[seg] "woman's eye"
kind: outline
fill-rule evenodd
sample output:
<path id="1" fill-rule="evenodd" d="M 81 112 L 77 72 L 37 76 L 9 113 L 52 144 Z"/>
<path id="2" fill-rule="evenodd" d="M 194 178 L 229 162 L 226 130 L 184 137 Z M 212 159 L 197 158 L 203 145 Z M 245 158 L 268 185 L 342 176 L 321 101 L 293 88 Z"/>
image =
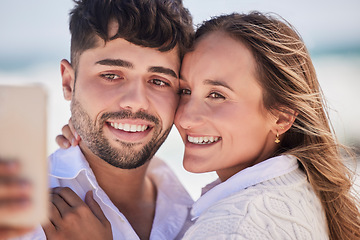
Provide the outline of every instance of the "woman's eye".
<path id="1" fill-rule="evenodd" d="M 180 89 L 179 92 L 180 95 L 191 95 L 191 91 L 188 89 Z"/>
<path id="2" fill-rule="evenodd" d="M 208 97 L 218 99 L 224 99 L 226 98 L 222 95 L 218 93 L 214 92 L 213 92 L 211 93 L 210 93 Z"/>
<path id="3" fill-rule="evenodd" d="M 102 77 L 110 81 L 118 80 L 119 79 L 123 79 L 123 77 L 119 76 L 120 75 L 109 73 L 105 73 L 107 74 L 101 74 Z"/>
<path id="4" fill-rule="evenodd" d="M 158 79 L 151 79 L 151 82 L 156 85 L 159 86 L 163 87 L 168 86 L 170 86 L 170 84 L 162 80 Z"/>

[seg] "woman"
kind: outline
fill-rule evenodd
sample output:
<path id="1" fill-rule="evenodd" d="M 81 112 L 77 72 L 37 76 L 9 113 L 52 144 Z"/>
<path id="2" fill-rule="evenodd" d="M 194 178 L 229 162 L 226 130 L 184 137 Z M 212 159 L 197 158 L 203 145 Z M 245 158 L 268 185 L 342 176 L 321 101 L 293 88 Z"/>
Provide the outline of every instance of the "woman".
<path id="1" fill-rule="evenodd" d="M 341 147 L 332 133 L 323 98 L 310 57 L 303 42 L 293 28 L 277 18 L 254 12 L 249 14 L 234 14 L 218 17 L 206 22 L 198 29 L 193 50 L 186 55 L 183 62 L 181 74 L 181 98 L 175 120 L 176 125 L 185 143 L 184 166 L 188 171 L 195 172 L 216 171 L 219 176 L 218 180 L 206 187 L 207 192 L 193 205 L 192 214 L 195 224 L 186 232 L 185 239 L 360 239 L 360 222 L 357 201 L 350 191 L 352 185 L 350 172 L 346 167 L 340 154 Z M 68 127 L 64 127 L 63 132 L 68 139 L 73 138 Z M 66 146 L 63 137 L 59 137 L 58 141 L 61 146 Z M 80 140 L 76 136 L 73 145 Z"/>
<path id="2" fill-rule="evenodd" d="M 210 189 L 193 205 L 192 216 L 197 220 L 184 237 L 186 239 L 210 238 L 221 239 L 238 236 L 249 239 L 360 239 L 360 219 L 355 199 L 350 192 L 351 187 L 350 174 L 340 155 L 340 147 L 332 133 L 322 94 L 311 59 L 302 40 L 291 26 L 273 17 L 254 12 L 249 14 L 234 14 L 217 17 L 204 23 L 197 31 L 194 50 L 186 55 L 182 64 L 181 98 L 176 116 L 175 123 L 185 143 L 184 168 L 191 172 L 201 172 L 216 171 L 220 180 L 212 184 Z"/>

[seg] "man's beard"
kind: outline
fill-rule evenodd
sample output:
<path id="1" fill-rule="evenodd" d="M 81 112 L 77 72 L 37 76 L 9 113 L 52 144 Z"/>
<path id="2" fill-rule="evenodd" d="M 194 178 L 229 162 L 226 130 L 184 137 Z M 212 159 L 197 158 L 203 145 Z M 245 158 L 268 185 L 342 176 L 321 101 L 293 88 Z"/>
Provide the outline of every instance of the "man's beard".
<path id="1" fill-rule="evenodd" d="M 153 116 L 143 112 L 132 113 L 131 111 L 125 110 L 117 112 L 111 112 L 105 113 L 98 119 L 92 121 L 88 113 L 84 110 L 79 102 L 73 96 L 73 100 L 71 104 L 72 123 L 73 123 L 75 129 L 85 144 L 91 151 L 94 154 L 113 166 L 123 169 L 133 169 L 141 166 L 150 160 L 165 140 L 171 130 L 171 126 L 160 136 L 162 128 L 159 123 L 159 119 Z M 134 148 L 135 144 L 131 143 L 127 143 L 116 140 L 119 147 L 118 149 L 110 145 L 109 141 L 103 136 L 103 128 L 107 119 L 144 119 L 154 123 L 153 138 L 140 150 L 135 150 Z"/>

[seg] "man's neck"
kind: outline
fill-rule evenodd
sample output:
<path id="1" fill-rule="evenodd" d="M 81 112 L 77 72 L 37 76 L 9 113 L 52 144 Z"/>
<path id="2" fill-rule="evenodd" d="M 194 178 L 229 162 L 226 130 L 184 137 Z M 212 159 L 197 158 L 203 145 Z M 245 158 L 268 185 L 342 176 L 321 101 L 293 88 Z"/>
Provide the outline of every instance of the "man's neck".
<path id="1" fill-rule="evenodd" d="M 121 169 L 113 166 L 91 153 L 87 148 L 81 147 L 82 150 L 95 176 L 100 187 L 101 187 L 121 213 L 123 213 L 141 239 L 148 239 L 150 235 L 152 225 L 155 213 L 157 189 L 150 178 L 145 175 L 149 164 L 149 161 L 142 166 L 135 169 Z"/>

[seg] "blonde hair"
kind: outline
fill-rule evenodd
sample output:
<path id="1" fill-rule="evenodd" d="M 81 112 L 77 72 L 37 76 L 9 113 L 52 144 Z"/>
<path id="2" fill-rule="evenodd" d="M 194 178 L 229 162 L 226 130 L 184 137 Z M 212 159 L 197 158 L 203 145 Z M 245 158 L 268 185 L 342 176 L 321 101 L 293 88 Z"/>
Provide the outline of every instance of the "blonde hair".
<path id="1" fill-rule="evenodd" d="M 256 12 L 247 14 L 232 14 L 217 17 L 205 22 L 197 31 L 196 36 L 197 40 L 210 32 L 221 31 L 245 44 L 252 52 L 257 63 L 257 69 L 258 79 L 263 89 L 264 94 L 263 98 L 264 106 L 270 111 L 292 109 L 298 114 L 292 127 L 286 132 L 278 150 L 274 155 L 289 154 L 296 156 L 316 193 L 321 200 L 326 216 L 330 239 L 360 239 L 360 221 L 358 205 L 358 199 L 350 192 L 353 184 L 352 173 L 344 163 L 344 158 L 340 153 L 340 149 L 346 148 L 339 144 L 333 132 L 328 116 L 326 104 L 309 54 L 300 36 L 289 23 L 276 17 Z"/>

